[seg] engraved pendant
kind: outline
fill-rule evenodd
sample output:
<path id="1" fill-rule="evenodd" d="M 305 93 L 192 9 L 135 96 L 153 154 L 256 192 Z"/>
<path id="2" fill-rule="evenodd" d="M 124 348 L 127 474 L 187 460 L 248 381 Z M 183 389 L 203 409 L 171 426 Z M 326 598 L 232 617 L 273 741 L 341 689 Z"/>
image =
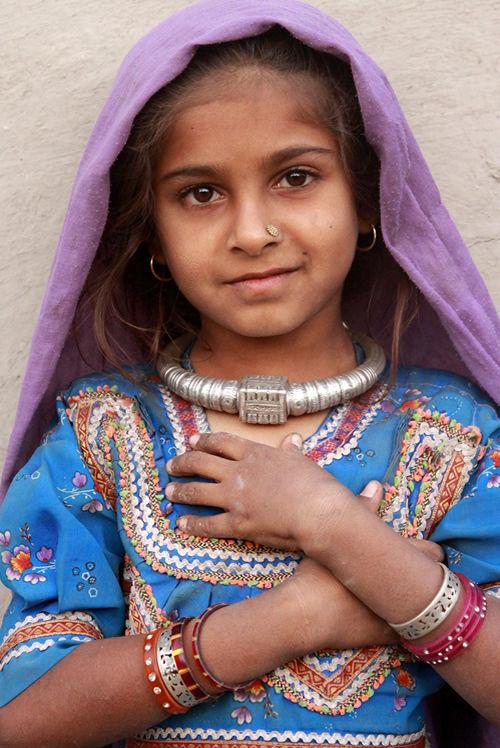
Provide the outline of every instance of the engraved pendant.
<path id="1" fill-rule="evenodd" d="M 239 403 L 239 413 L 241 421 L 250 423 L 269 424 L 278 424 L 286 422 L 287 418 L 286 393 L 286 388 L 288 380 L 287 376 L 259 375 L 244 375 L 238 397 Z"/>

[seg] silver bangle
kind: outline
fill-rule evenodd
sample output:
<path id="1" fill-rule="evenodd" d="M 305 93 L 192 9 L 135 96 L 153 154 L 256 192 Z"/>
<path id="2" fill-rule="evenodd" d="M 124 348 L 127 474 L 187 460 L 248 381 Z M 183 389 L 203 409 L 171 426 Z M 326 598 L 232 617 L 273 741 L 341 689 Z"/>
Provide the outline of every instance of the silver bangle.
<path id="1" fill-rule="evenodd" d="M 167 628 L 162 631 L 158 638 L 157 651 L 157 658 L 159 670 L 166 687 L 178 703 L 185 707 L 191 708 L 199 702 L 183 682 L 173 655 L 171 637 L 171 629 Z"/>
<path id="2" fill-rule="evenodd" d="M 389 625 L 397 632 L 399 636 L 410 641 L 421 638 L 439 626 L 449 615 L 455 606 L 459 598 L 460 588 L 460 582 L 457 576 L 447 568 L 444 564 L 440 563 L 444 573 L 443 582 L 437 594 L 423 611 L 415 617 L 408 621 L 397 624 L 389 622 Z"/>

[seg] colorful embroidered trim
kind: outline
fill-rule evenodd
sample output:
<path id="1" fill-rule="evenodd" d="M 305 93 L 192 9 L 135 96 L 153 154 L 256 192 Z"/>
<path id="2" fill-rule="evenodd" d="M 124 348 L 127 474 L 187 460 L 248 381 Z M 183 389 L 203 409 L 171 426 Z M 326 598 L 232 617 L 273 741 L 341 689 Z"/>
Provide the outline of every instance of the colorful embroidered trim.
<path id="1" fill-rule="evenodd" d="M 404 536 L 428 537 L 437 523 L 460 497 L 462 489 L 472 473 L 482 437 L 481 432 L 474 426 L 465 427 L 448 416 L 435 411 L 418 409 L 411 416 L 402 440 L 400 457 L 395 474 L 394 483 L 387 489 L 379 511 L 379 516 L 390 522 Z M 407 509 L 407 498 L 418 487 L 416 505 Z M 401 513 L 400 518 L 396 518 L 397 511 Z"/>
<path id="2" fill-rule="evenodd" d="M 286 698 L 304 708 L 321 714 L 335 716 L 353 712 L 372 696 L 392 670 L 401 666 L 402 662 L 413 661 L 413 657 L 400 648 L 394 647 L 388 648 L 373 646 L 356 650 L 341 668 L 332 675 L 326 675 L 307 664 L 302 660 L 295 660 L 263 677 L 262 680 Z M 319 694 L 321 703 L 317 703 L 300 691 L 299 688 Z M 356 684 L 355 679 L 363 673 L 363 681 Z M 287 670 L 293 678 L 287 677 Z M 367 671 L 371 665 L 371 672 Z"/>
<path id="3" fill-rule="evenodd" d="M 97 626 L 96 622 L 84 621 L 61 617 L 54 620 L 41 620 L 32 622 L 16 627 L 16 629 L 6 637 L 0 648 L 0 662 L 4 659 L 11 650 L 20 645 L 37 638 L 58 637 L 71 637 L 76 636 L 87 637 L 93 639 L 98 639 L 102 638 L 102 634 Z"/>
<path id="4" fill-rule="evenodd" d="M 337 413 L 333 410 L 331 416 L 334 421 L 338 422 L 331 437 L 323 438 L 324 428 L 314 437 L 306 441 L 304 454 L 322 467 L 349 453 L 356 445 L 362 432 L 373 419 L 381 406 L 380 400 L 387 386 L 378 384 L 359 397 L 343 406 Z M 328 431 L 329 423 L 325 426 Z"/>
<path id="5" fill-rule="evenodd" d="M 290 743 L 277 743 L 273 741 L 261 741 L 231 740 L 227 741 L 219 740 L 214 741 L 208 740 L 170 740 L 166 741 L 160 740 L 145 740 L 138 738 L 129 738 L 126 742 L 126 748 L 171 748 L 248 748 L 254 745 L 258 748 L 276 748 L 276 746 L 293 745 Z M 351 746 L 383 746 L 381 745 L 399 746 L 407 748 L 426 748 L 426 741 L 424 735 L 416 740 L 409 742 L 393 742 L 389 743 L 371 742 L 365 742 L 361 743 L 357 742 L 327 742 L 328 748 L 345 748 Z M 303 742 L 294 744 L 299 748 L 318 748 L 319 743 Z"/>
<path id="6" fill-rule="evenodd" d="M 282 731 L 257 729 L 231 730 L 218 729 L 157 727 L 146 731 L 142 735 L 129 738 L 127 742 L 127 748 L 163 748 L 175 745 L 186 747 L 191 746 L 198 748 L 213 746 L 217 748 L 228 748 L 235 746 L 243 748 L 247 745 L 263 746 L 269 748 L 273 746 L 294 745 L 310 748 L 325 744 L 342 748 L 346 746 L 375 746 L 384 747 L 391 746 L 411 748 L 425 748 L 425 727 L 415 733 L 401 735 L 387 734 L 360 734 L 332 732 L 313 733 L 287 730 Z"/>

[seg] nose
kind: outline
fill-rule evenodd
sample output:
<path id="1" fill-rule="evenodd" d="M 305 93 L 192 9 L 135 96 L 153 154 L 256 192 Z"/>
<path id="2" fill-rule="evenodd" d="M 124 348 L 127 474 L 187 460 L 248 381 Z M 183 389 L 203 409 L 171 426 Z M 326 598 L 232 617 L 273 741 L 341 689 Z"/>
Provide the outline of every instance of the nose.
<path id="1" fill-rule="evenodd" d="M 258 200 L 246 200 L 235 206 L 232 218 L 232 225 L 229 239 L 230 249 L 236 252 L 242 252 L 252 256 L 259 256 L 262 252 L 280 241 L 280 232 L 276 225 L 276 220 L 270 215 L 265 201 Z"/>

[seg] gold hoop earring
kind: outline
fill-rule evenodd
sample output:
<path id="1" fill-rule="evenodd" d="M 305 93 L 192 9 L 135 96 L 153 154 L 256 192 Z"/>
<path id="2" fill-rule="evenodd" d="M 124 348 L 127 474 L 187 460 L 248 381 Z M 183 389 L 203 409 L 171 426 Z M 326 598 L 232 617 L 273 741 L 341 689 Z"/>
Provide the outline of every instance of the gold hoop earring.
<path id="1" fill-rule="evenodd" d="M 159 281 L 162 282 L 169 282 L 173 280 L 172 276 L 166 277 L 158 275 L 155 270 L 154 265 L 154 257 L 155 256 L 151 255 L 150 262 L 150 267 L 152 275 Z"/>
<path id="2" fill-rule="evenodd" d="M 356 249 L 361 252 L 365 252 L 371 250 L 374 246 L 376 242 L 377 238 L 377 232 L 375 227 L 372 223 L 371 226 L 372 237 L 371 241 L 367 246 L 359 245 L 359 237 L 366 237 L 370 234 L 358 234 L 358 243 Z"/>

